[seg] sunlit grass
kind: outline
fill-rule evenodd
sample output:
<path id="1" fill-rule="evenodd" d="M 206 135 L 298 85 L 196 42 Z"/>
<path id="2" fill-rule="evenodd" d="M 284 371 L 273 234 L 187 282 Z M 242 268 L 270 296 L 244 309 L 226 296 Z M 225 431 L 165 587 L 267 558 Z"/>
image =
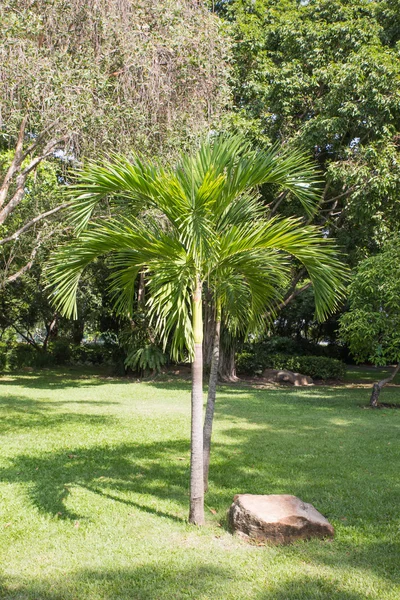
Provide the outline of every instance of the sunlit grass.
<path id="1" fill-rule="evenodd" d="M 1 381 L 0 418 L 0 598 L 29 600 L 132 599 L 292 599 L 397 600 L 400 596 L 400 478 L 400 410 L 363 410 L 370 391 L 364 388 L 253 389 L 247 386 L 220 386 L 207 503 L 207 526 L 202 530 L 187 525 L 188 500 L 190 395 L 188 382 L 137 382 L 62 371 L 6 377 Z M 226 513 L 235 492 L 264 493 L 291 493 L 316 506 L 333 524 L 337 533 L 334 542 L 317 540 L 284 547 L 252 547 L 232 536 L 226 529 Z M 400 402 L 400 391 L 394 387 L 384 391 L 387 402 Z"/>

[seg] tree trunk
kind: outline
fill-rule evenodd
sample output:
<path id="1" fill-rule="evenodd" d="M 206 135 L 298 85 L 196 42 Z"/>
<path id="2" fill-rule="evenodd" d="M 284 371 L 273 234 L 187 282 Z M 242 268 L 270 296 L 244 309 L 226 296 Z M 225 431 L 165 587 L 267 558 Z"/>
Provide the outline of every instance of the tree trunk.
<path id="1" fill-rule="evenodd" d="M 204 496 L 203 473 L 203 371 L 203 355 L 202 348 L 203 334 L 201 281 L 198 281 L 193 299 L 193 321 L 194 343 L 194 359 L 192 365 L 192 385 L 191 408 L 191 452 L 190 475 L 190 503 L 189 522 L 198 525 L 204 525 Z"/>
<path id="2" fill-rule="evenodd" d="M 144 271 L 140 271 L 139 277 L 138 294 L 138 308 L 144 308 L 145 304 L 145 282 Z"/>
<path id="3" fill-rule="evenodd" d="M 203 305 L 204 314 L 203 315 L 204 328 L 203 349 L 203 363 L 206 368 L 211 368 L 213 352 L 215 328 L 215 309 L 210 292 L 206 289 L 206 293 L 203 293 L 204 300 Z"/>
<path id="4" fill-rule="evenodd" d="M 236 376 L 235 359 L 235 345 L 234 340 L 230 338 L 228 343 L 224 342 L 223 336 L 222 338 L 220 348 L 219 374 L 222 380 L 229 382 L 234 382 L 238 381 L 238 377 Z"/>
<path id="5" fill-rule="evenodd" d="M 221 308 L 218 305 L 215 323 L 215 328 L 209 382 L 207 402 L 206 409 L 203 432 L 203 467 L 204 489 L 205 493 L 208 489 L 208 478 L 210 459 L 211 439 L 215 405 L 216 395 L 216 389 L 218 378 L 219 359 L 220 351 Z"/>
<path id="6" fill-rule="evenodd" d="M 374 408 L 378 408 L 378 402 L 381 391 L 384 386 L 388 383 L 394 379 L 400 368 L 400 364 L 399 362 L 390 377 L 379 381 L 373 384 L 372 393 L 370 399 L 370 407 Z"/>

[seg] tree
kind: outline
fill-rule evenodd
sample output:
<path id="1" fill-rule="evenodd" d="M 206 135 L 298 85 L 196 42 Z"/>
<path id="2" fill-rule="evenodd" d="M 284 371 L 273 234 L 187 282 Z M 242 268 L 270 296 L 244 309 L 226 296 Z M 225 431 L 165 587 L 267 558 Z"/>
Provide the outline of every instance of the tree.
<path id="1" fill-rule="evenodd" d="M 190 507 L 189 521 L 200 525 L 204 523 L 203 446 L 203 320 L 202 311 L 204 287 L 209 282 L 217 306 L 235 308 L 239 320 L 259 318 L 269 302 L 274 301 L 290 274 L 289 256 L 295 256 L 305 267 L 314 285 L 318 315 L 323 316 L 335 306 L 342 286 L 341 265 L 335 255 L 335 249 L 314 226 L 305 226 L 296 219 L 267 219 L 258 200 L 257 187 L 270 181 L 293 192 L 309 210 L 313 207 L 318 189 L 315 171 L 300 153 L 280 154 L 276 148 L 268 152 L 254 151 L 239 138 L 218 137 L 204 142 L 196 153 L 184 156 L 174 169 L 166 169 L 138 158 L 131 160 L 116 156 L 104 165 L 90 164 L 82 170 L 73 191 L 75 195 L 73 218 L 81 234 L 76 240 L 60 250 L 50 263 L 49 272 L 56 307 L 66 316 L 76 316 L 76 291 L 83 269 L 100 255 L 108 254 L 112 272 L 109 286 L 117 312 L 130 315 L 135 295 L 135 279 L 144 269 L 149 280 L 149 300 L 150 314 L 161 337 L 170 342 L 172 355 L 177 358 L 187 351 L 192 363 L 192 393 Z M 106 195 L 112 195 L 116 204 L 130 206 L 131 217 L 112 219 L 106 223 L 97 222 L 84 229 L 97 204 Z"/>
<path id="2" fill-rule="evenodd" d="M 30 111 L 30 132 L 36 134 L 52 124 L 56 138 L 68 135 L 69 146 L 68 153 L 78 157 L 84 155 L 93 157 L 101 152 L 114 150 L 117 142 L 119 150 L 128 152 L 133 148 L 149 155 L 166 156 L 178 151 L 182 144 L 190 145 L 195 136 L 211 125 L 225 107 L 228 97 L 226 82 L 229 44 L 222 30 L 220 20 L 197 0 L 164 0 L 161 4 L 150 0 L 58 0 L 50 2 L 46 0 L 6 0 L 0 3 L 0 21 L 3 25 L 0 45 L 0 131 L 7 136 L 13 136 L 25 114 Z"/>
<path id="3" fill-rule="evenodd" d="M 313 154 L 325 174 L 326 184 L 322 195 L 321 210 L 315 214 L 315 222 L 323 225 L 347 252 L 349 262 L 353 267 L 360 260 L 380 249 L 383 242 L 395 228 L 400 216 L 399 189 L 400 180 L 399 141 L 400 124 L 399 101 L 400 64 L 398 58 L 399 25 L 399 5 L 398 1 L 332 0 L 255 0 L 232 0 L 217 3 L 217 11 L 229 22 L 233 40 L 234 70 L 232 80 L 235 107 L 229 118 L 232 126 L 263 143 L 279 142 L 301 147 Z M 300 207 L 294 203 L 281 203 L 277 196 L 276 212 L 299 214 Z"/>
<path id="4" fill-rule="evenodd" d="M 121 152 L 135 148 L 149 155 L 170 156 L 183 146 L 190 147 L 195 137 L 216 121 L 228 102 L 227 81 L 229 44 L 222 30 L 220 20 L 200 2 L 189 0 L 169 0 L 158 4 L 148 0 L 125 0 L 55 1 L 7 0 L 0 3 L 0 20 L 2 27 L 0 50 L 0 255 L 1 262 L 0 288 L 15 281 L 30 269 L 43 253 L 43 247 L 51 246 L 54 232 L 58 230 L 65 206 L 57 188 L 68 180 L 68 166 L 84 155 L 93 157 L 106 150 L 114 150 L 116 143 Z M 48 180 L 52 170 L 54 185 L 50 194 Z M 40 183 L 47 193 L 40 194 Z"/>
<path id="5" fill-rule="evenodd" d="M 380 393 L 383 387 L 393 379 L 400 368 L 400 239 L 396 236 L 386 244 L 382 252 L 361 262 L 356 270 L 349 287 L 349 310 L 341 318 L 340 334 L 343 340 L 349 344 L 350 351 L 358 362 L 371 362 L 378 366 L 383 366 L 393 363 L 398 363 L 391 376 L 374 384 L 370 402 L 371 407 L 377 407 Z"/>

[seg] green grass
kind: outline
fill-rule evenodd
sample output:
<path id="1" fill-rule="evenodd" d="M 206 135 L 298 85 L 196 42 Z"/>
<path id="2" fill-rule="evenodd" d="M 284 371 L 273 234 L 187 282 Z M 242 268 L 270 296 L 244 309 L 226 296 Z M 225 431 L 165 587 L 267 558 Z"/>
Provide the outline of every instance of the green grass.
<path id="1" fill-rule="evenodd" d="M 360 366 L 352 365 L 347 367 L 346 375 L 344 381 L 349 383 L 354 382 L 368 384 L 372 384 L 375 382 L 388 377 L 393 373 L 394 367 L 390 368 L 389 367 L 381 368 L 370 366 Z M 400 383 L 400 373 L 398 373 L 392 382 L 398 386 Z M 382 395 L 382 403 L 384 401 Z"/>
<path id="2" fill-rule="evenodd" d="M 286 600 L 291 599 L 396 600 L 400 597 L 400 410 L 363 410 L 360 406 L 368 402 L 369 389 L 316 387 L 304 389 L 259 390 L 244 386 L 222 387 L 219 391 L 207 508 L 207 527 L 200 529 L 188 526 L 189 420 L 190 399 L 188 382 L 139 383 L 57 371 L 0 378 L 0 598 L 47 600 L 142 600 L 221 599 Z M 226 513 L 235 492 L 294 494 L 316 506 L 336 527 L 334 542 L 316 540 L 283 547 L 254 547 L 231 535 L 226 528 Z M 400 401 L 398 388 L 384 389 L 386 402 Z"/>

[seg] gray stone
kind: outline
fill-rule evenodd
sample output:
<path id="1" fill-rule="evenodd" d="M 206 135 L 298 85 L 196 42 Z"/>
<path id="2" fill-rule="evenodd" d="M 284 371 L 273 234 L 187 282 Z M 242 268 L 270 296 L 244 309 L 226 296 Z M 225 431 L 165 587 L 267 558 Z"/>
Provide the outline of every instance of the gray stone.
<path id="1" fill-rule="evenodd" d="M 297 373 L 287 370 L 265 369 L 262 376 L 270 382 L 275 383 L 288 383 L 295 386 L 302 386 L 313 385 L 313 381 L 311 377 Z"/>
<path id="2" fill-rule="evenodd" d="M 313 505 L 302 502 L 299 498 L 291 495 L 263 495 L 241 494 L 235 496 L 229 511 L 229 521 L 231 529 L 246 539 L 261 542 L 268 542 L 276 544 L 287 544 L 299 539 L 322 538 L 332 538 L 334 534 L 334 529 L 327 519 L 316 510 Z"/>

